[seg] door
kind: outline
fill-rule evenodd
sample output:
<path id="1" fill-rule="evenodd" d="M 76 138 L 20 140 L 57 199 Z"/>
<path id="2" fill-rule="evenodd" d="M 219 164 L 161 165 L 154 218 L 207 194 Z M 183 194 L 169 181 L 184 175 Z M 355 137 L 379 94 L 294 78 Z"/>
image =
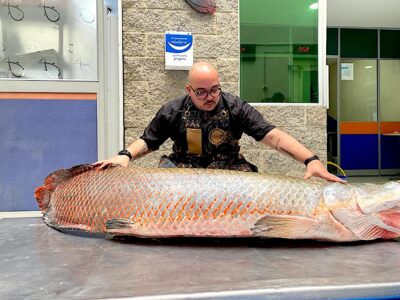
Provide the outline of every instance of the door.
<path id="1" fill-rule="evenodd" d="M 381 172 L 384 175 L 400 174 L 400 106 L 399 102 L 400 88 L 400 59 L 382 59 L 380 62 L 380 102 L 380 140 L 381 146 L 380 148 Z"/>
<path id="2" fill-rule="evenodd" d="M 340 122 L 339 126 L 340 142 L 340 166 L 350 174 L 375 175 L 379 174 L 379 137 L 378 114 L 377 83 L 377 59 L 340 59 L 340 87 L 339 100 Z"/>

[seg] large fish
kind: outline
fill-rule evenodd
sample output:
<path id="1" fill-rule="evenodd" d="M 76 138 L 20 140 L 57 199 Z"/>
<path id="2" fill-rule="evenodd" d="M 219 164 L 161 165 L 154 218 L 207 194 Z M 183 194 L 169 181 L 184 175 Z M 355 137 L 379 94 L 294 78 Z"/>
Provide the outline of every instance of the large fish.
<path id="1" fill-rule="evenodd" d="M 145 237 L 178 237 L 182 236 L 199 237 L 258 237 L 339 241 L 371 240 L 379 238 L 388 239 L 400 236 L 400 183 L 395 181 L 380 185 L 365 184 L 347 185 L 279 176 L 225 170 L 141 168 L 108 167 L 105 171 L 87 164 L 71 168 L 55 171 L 46 178 L 43 186 L 37 188 L 35 194 L 46 224 L 57 229 L 76 229 L 91 232 L 110 233 L 114 235 L 129 235 Z"/>
<path id="2" fill-rule="evenodd" d="M 214 14 L 216 10 L 216 7 L 215 0 L 186 0 L 187 3 L 193 8 L 197 11 L 206 14 Z"/>

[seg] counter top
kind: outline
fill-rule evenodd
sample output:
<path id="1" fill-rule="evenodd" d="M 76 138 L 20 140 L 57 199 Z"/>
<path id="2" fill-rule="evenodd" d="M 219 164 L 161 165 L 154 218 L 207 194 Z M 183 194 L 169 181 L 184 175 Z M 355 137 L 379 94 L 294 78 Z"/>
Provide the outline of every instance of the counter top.
<path id="1" fill-rule="evenodd" d="M 139 238 L 112 240 L 97 236 L 59 232 L 45 225 L 40 218 L 19 218 L 15 219 L 0 219 L 0 299 L 89 299 L 107 298 L 152 299 L 263 299 L 304 299 L 389 297 L 400 296 L 400 241 L 396 240 L 338 244 L 325 242 L 254 239 L 172 239 L 161 241 Z"/>

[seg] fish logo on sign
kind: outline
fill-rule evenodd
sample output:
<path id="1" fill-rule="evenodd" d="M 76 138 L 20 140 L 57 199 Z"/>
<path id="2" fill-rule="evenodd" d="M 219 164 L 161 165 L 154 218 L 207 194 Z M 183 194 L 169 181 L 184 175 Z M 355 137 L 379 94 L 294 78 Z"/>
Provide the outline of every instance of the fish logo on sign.
<path id="1" fill-rule="evenodd" d="M 193 42 L 194 40 L 192 34 L 189 32 L 166 32 L 165 39 L 165 66 L 167 70 L 189 70 L 193 64 Z"/>
<path id="2" fill-rule="evenodd" d="M 193 39 L 192 35 L 172 34 L 166 34 L 166 52 L 173 53 L 183 53 L 187 51 L 191 48 L 193 43 Z"/>

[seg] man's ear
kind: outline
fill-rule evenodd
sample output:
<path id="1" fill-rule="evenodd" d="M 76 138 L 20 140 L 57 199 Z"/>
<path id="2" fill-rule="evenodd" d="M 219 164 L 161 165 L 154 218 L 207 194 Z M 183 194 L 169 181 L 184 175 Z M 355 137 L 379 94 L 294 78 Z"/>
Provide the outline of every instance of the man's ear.
<path id="1" fill-rule="evenodd" d="M 187 94 L 190 95 L 190 93 L 191 89 L 189 84 L 186 84 L 186 85 L 185 89 Z"/>

